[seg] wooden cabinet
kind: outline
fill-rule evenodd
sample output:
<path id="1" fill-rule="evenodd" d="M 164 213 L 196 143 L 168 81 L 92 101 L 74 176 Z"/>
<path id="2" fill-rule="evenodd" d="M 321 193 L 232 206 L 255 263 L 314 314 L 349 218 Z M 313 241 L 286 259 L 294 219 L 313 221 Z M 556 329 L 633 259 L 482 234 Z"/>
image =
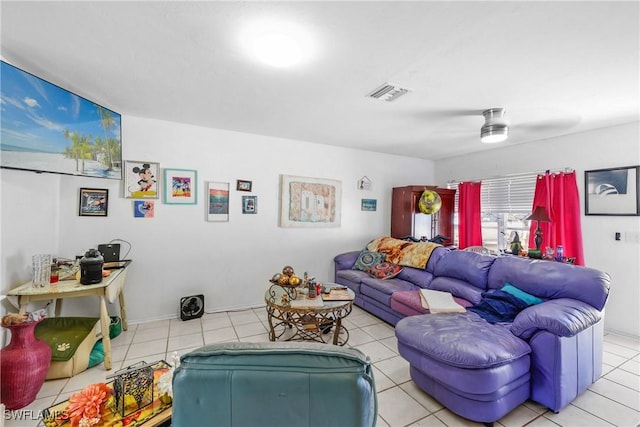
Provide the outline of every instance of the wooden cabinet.
<path id="1" fill-rule="evenodd" d="M 429 239 L 441 234 L 449 239 L 443 243 L 447 245 L 453 244 L 453 223 L 455 190 L 425 185 L 411 185 L 409 186 L 393 188 L 391 222 L 391 237 L 400 238 L 410 236 L 418 239 L 425 238 Z M 442 201 L 442 208 L 434 215 L 428 215 L 421 213 L 418 207 L 418 202 L 425 188 L 437 192 Z"/>

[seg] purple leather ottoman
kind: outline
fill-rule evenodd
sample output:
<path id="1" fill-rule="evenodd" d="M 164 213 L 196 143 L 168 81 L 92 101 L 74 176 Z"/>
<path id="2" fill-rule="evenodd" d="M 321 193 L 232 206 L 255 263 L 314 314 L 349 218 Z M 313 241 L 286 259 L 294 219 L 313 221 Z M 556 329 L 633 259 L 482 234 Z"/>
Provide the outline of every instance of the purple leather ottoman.
<path id="1" fill-rule="evenodd" d="M 398 322 L 395 329 L 400 354 L 410 362 L 411 377 L 418 386 L 453 412 L 472 421 L 491 423 L 501 418 L 528 399 L 530 391 L 530 347 L 525 341 L 514 336 L 507 327 L 496 327 L 472 312 L 460 313 L 431 314 L 406 317 Z"/>
<path id="2" fill-rule="evenodd" d="M 429 313 L 429 310 L 424 308 L 421 301 L 420 291 L 397 291 L 392 294 L 390 301 L 390 307 L 397 312 L 405 316 L 410 316 Z M 472 306 L 473 304 L 462 298 L 454 297 L 453 298 L 456 302 L 464 307 Z"/>

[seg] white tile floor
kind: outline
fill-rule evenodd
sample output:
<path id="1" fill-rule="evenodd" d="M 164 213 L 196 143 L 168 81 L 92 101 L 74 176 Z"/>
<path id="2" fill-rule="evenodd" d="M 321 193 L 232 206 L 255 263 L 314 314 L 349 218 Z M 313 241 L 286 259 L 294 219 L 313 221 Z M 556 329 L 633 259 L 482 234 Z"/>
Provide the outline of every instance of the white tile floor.
<path id="1" fill-rule="evenodd" d="M 495 426 L 640 426 L 640 342 L 608 333 L 605 337 L 603 377 L 557 415 L 533 402 L 526 402 L 499 421 Z M 410 378 L 408 364 L 397 352 L 392 326 L 354 306 L 353 312 L 343 322 L 350 332 L 349 345 L 359 349 L 369 356 L 374 363 L 374 372 L 378 397 L 378 426 L 477 426 L 481 425 L 461 418 L 442 407 L 439 403 L 417 388 Z M 241 311 L 208 314 L 200 319 L 184 322 L 177 319 L 134 325 L 112 341 L 113 368 L 118 369 L 143 360 L 149 362 L 161 359 L 169 360 L 174 351 L 182 354 L 204 345 L 223 341 L 268 341 L 265 308 L 257 308 Z M 65 399 L 89 383 L 105 381 L 107 371 L 101 364 L 69 379 L 46 381 L 33 404 L 23 409 L 36 415 L 42 409 Z M 35 426 L 38 421 L 20 421 L 12 419 L 5 414 L 4 426 Z"/>

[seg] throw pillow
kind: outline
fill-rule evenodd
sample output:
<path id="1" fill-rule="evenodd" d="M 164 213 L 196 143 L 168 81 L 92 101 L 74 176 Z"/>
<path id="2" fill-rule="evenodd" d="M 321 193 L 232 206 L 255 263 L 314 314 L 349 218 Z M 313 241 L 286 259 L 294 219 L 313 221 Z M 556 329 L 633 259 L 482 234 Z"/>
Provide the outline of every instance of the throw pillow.
<path id="1" fill-rule="evenodd" d="M 366 271 L 372 266 L 384 261 L 386 256 L 385 254 L 371 251 L 364 249 L 359 255 L 357 259 L 352 268 L 352 269 L 357 270 Z"/>
<path id="2" fill-rule="evenodd" d="M 530 306 L 531 305 L 539 304 L 543 302 L 543 300 L 520 289 L 514 286 L 507 282 L 501 290 L 512 295 L 520 299 Z"/>
<path id="3" fill-rule="evenodd" d="M 371 267 L 366 272 L 371 276 L 378 279 L 388 279 L 396 277 L 404 268 L 398 265 L 386 262 L 382 262 L 378 264 Z"/>

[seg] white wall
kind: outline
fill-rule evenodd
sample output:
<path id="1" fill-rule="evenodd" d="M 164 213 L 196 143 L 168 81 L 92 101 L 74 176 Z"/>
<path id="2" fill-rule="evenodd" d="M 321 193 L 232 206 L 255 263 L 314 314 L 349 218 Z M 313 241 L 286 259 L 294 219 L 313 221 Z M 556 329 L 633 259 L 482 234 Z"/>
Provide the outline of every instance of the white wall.
<path id="1" fill-rule="evenodd" d="M 605 329 L 640 337 L 640 244 L 614 240 L 615 232 L 640 232 L 640 217 L 606 216 L 584 216 L 584 170 L 640 165 L 640 139 L 639 122 L 626 125 L 593 131 L 532 143 L 502 148 L 436 161 L 436 183 L 442 186 L 449 180 L 477 179 L 524 172 L 542 172 L 548 169 L 572 168 L 576 170 L 582 213 L 583 239 L 586 265 L 608 272 L 612 278 L 610 297 L 606 308 Z"/>
<path id="2" fill-rule="evenodd" d="M 207 312 L 262 305 L 268 279 L 285 265 L 292 265 L 300 275 L 306 270 L 320 281 L 333 279 L 333 257 L 340 252 L 360 249 L 372 238 L 390 233 L 391 188 L 395 186 L 434 183 L 433 162 L 296 141 L 206 128 L 134 117 L 123 117 L 123 159 L 159 162 L 161 167 L 192 169 L 198 170 L 198 205 L 165 205 L 158 199 L 154 219 L 133 218 L 133 200 L 122 198 L 121 181 L 2 170 L 2 292 L 30 279 L 30 258 L 33 253 L 49 252 L 65 257 L 72 257 L 98 244 L 118 238 L 131 242 L 133 248 L 129 256 L 134 260 L 129 269 L 125 291 L 128 320 L 135 322 L 177 316 L 179 297 L 199 293 L 205 294 Z M 336 179 L 342 181 L 342 226 L 337 228 L 291 229 L 278 227 L 279 174 Z M 204 181 L 230 182 L 230 222 L 205 222 Z M 108 188 L 110 195 L 108 217 L 78 217 L 78 191 L 79 187 Z M 97 300 L 89 298 L 65 301 L 63 315 L 97 314 Z M 242 215 L 241 195 L 258 195 L 258 215 Z M 365 212 L 360 209 L 361 198 L 378 199 L 377 212 Z M 249 193 L 235 191 L 236 179 L 253 180 L 253 191 Z M 364 174 L 374 182 L 370 191 L 357 190 L 357 182 Z"/>

